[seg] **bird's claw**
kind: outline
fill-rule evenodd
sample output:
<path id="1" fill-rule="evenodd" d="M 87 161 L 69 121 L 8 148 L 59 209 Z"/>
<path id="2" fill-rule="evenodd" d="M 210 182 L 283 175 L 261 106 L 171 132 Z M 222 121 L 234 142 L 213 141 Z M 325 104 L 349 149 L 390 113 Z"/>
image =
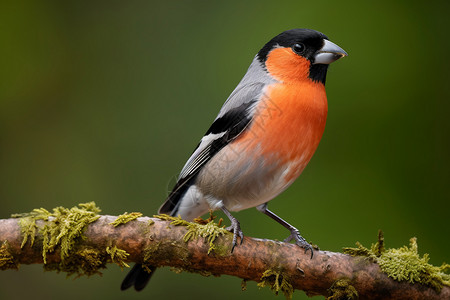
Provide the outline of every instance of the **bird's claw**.
<path id="1" fill-rule="evenodd" d="M 313 247 L 302 237 L 297 229 L 293 229 L 295 230 L 292 230 L 290 235 L 283 241 L 286 242 L 290 242 L 294 240 L 296 245 L 297 245 L 305 249 L 305 253 L 307 253 L 308 249 L 311 253 L 311 260 L 313 257 Z"/>
<path id="2" fill-rule="evenodd" d="M 240 223 L 236 220 L 233 222 L 232 222 L 231 226 L 230 226 L 226 228 L 225 229 L 233 233 L 234 234 L 233 237 L 231 253 L 233 253 L 235 246 L 237 246 L 237 239 L 239 235 L 240 240 L 240 244 L 242 244 L 244 236 L 242 231 L 240 227 Z"/>

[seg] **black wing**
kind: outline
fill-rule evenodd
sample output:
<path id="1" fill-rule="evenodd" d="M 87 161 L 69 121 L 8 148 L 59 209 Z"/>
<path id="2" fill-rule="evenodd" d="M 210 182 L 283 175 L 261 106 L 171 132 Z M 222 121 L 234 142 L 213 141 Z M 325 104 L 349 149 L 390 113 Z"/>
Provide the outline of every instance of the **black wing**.
<path id="1" fill-rule="evenodd" d="M 181 198 L 194 181 L 200 170 L 207 162 L 225 146 L 242 133 L 246 127 L 250 124 L 252 117 L 248 110 L 257 100 L 254 100 L 243 103 L 237 107 L 231 109 L 220 117 L 216 119 L 208 130 L 182 170 L 179 178 L 175 186 L 165 202 L 159 209 L 159 213 L 170 214 L 177 213 L 175 209 Z"/>

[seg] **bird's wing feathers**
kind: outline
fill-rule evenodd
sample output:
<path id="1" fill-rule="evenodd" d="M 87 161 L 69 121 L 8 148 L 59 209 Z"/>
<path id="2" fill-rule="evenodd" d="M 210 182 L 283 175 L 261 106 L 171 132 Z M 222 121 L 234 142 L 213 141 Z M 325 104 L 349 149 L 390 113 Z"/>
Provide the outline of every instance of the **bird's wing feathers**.
<path id="1" fill-rule="evenodd" d="M 241 82 L 224 104 L 217 117 L 181 171 L 180 176 L 175 186 L 166 201 L 159 210 L 159 213 L 164 213 L 168 214 L 173 213 L 176 206 L 180 199 L 189 187 L 202 167 L 216 154 L 225 146 L 241 134 L 250 123 L 253 117 L 255 104 L 259 99 L 264 89 L 265 83 L 259 82 L 243 85 Z"/>

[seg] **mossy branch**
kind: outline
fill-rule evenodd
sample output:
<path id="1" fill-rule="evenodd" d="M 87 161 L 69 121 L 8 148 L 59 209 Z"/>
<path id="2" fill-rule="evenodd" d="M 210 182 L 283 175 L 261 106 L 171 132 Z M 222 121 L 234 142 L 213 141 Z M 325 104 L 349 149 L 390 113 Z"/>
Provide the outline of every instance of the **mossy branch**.
<path id="1" fill-rule="evenodd" d="M 231 251 L 232 235 L 210 219 L 191 223 L 170 216 L 140 217 L 139 212 L 117 216 L 98 215 L 99 210 L 92 202 L 69 209 L 58 207 L 51 212 L 44 209 L 37 209 L 30 213 L 18 215 L 13 218 L 0 220 L 0 270 L 17 269 L 20 264 L 44 264 L 44 268 L 79 275 L 90 275 L 98 273 L 109 263 L 115 263 L 121 267 L 128 267 L 127 263 L 136 262 L 156 266 L 170 266 L 178 270 L 195 272 L 205 275 L 219 275 L 224 274 L 243 278 L 242 289 L 248 280 L 257 281 L 259 286 L 269 286 L 275 293 L 282 292 L 289 299 L 295 289 L 303 290 L 309 295 L 323 295 L 331 299 L 443 299 L 450 299 L 449 275 L 445 274 L 450 266 L 433 267 L 427 263 L 428 256 L 418 257 L 416 240 L 411 241 L 410 247 L 385 250 L 383 236 L 379 236 L 378 242 L 369 249 L 361 246 L 346 249 L 347 254 L 315 250 L 313 259 L 296 245 L 268 240 L 245 237 L 243 243 Z M 395 266 L 405 267 L 402 258 L 407 260 L 407 264 L 415 266 L 413 270 L 399 270 Z M 431 273 L 422 277 L 424 272 Z"/>

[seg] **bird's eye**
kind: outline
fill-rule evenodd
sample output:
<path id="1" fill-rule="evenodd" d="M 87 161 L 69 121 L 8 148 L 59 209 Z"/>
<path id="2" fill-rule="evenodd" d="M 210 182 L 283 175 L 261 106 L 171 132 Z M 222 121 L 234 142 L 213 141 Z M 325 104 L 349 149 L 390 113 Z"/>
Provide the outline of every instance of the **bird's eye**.
<path id="1" fill-rule="evenodd" d="M 301 43 L 297 43 L 292 46 L 292 50 L 296 53 L 299 54 L 303 53 L 303 52 L 305 49 L 306 48 L 304 44 Z"/>

